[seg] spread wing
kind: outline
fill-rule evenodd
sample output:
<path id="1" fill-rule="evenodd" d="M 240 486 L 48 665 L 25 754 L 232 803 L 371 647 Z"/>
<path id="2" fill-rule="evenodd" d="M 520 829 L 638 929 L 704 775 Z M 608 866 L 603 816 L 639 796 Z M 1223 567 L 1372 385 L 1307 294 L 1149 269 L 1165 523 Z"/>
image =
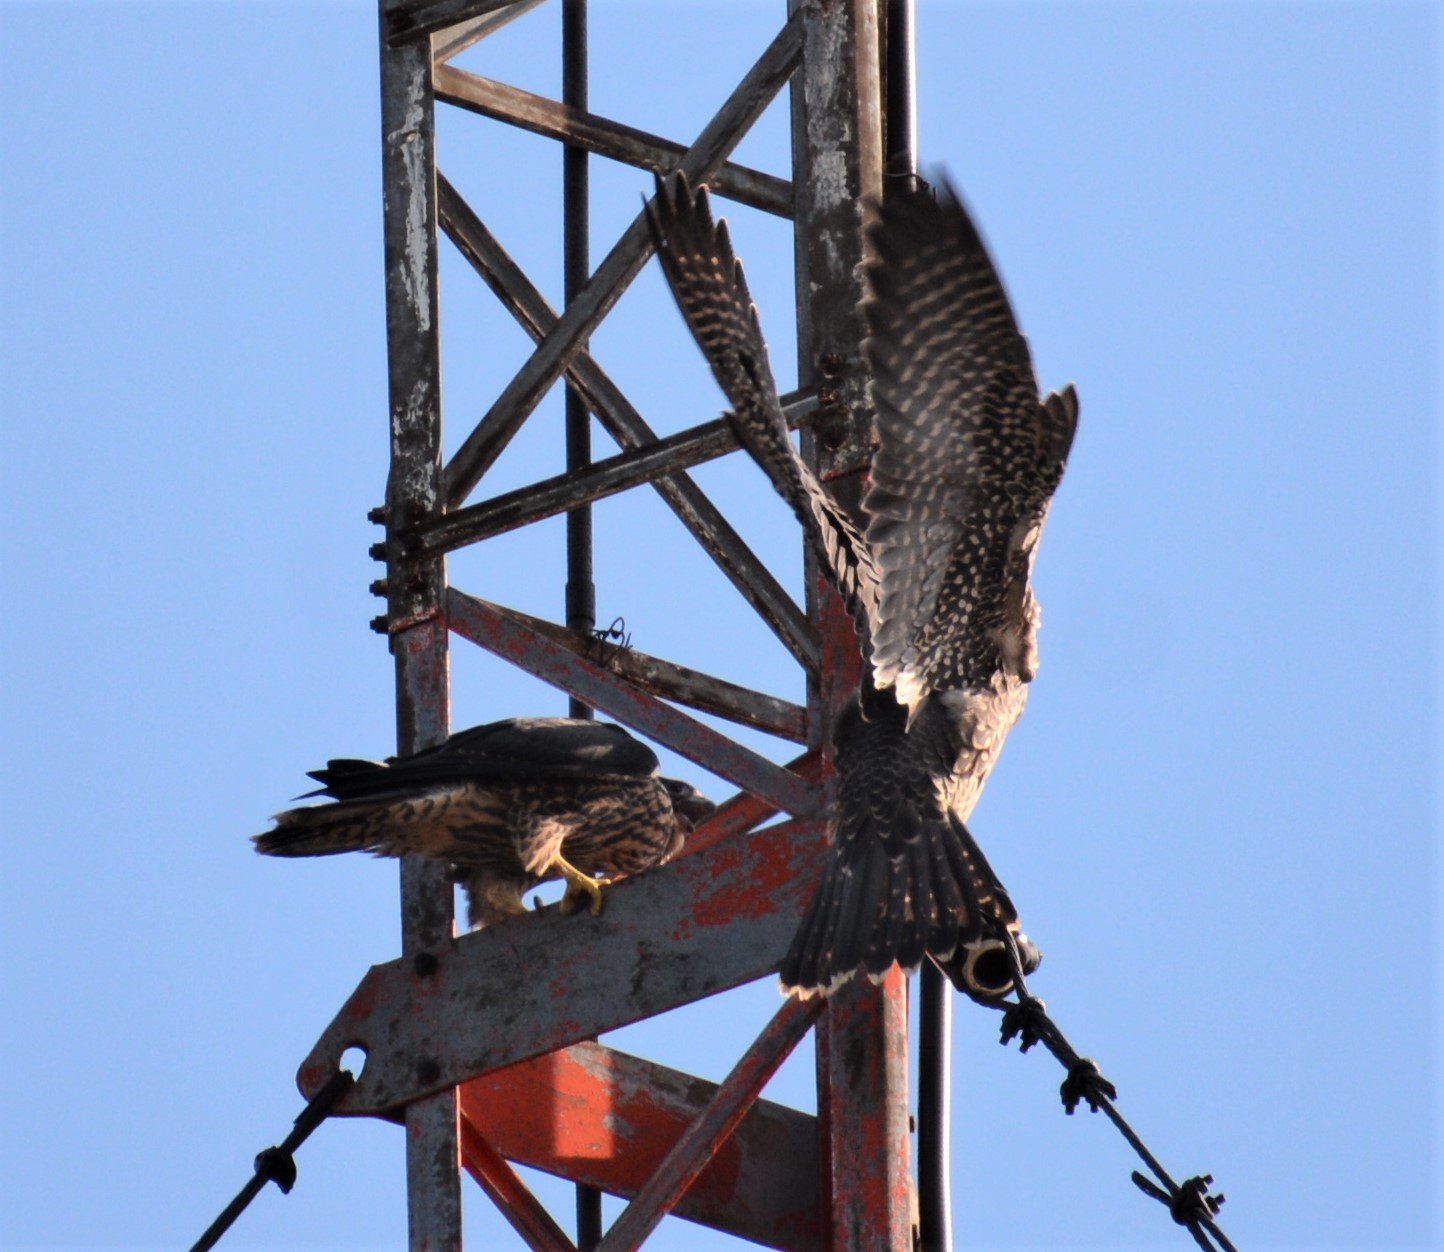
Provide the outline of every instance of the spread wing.
<path id="1" fill-rule="evenodd" d="M 1004 664 L 1030 680 L 1036 612 L 1028 585 L 1033 556 L 1051 496 L 1062 474 L 1076 424 L 1077 402 L 1071 387 L 1040 403 L 1028 347 L 983 244 L 957 197 L 946 187 L 936 200 L 927 189 L 901 190 L 886 199 L 871 233 L 875 257 L 869 269 L 865 352 L 872 370 L 877 442 L 868 495 L 866 538 L 881 575 L 872 653 L 875 683 L 896 686 L 898 700 L 914 712 L 927 693 L 985 683 Z"/>
<path id="2" fill-rule="evenodd" d="M 705 187 L 693 192 L 681 172 L 664 181 L 658 177 L 655 200 L 648 204 L 648 218 L 657 252 L 676 302 L 732 408 L 727 418 L 737 437 L 795 513 L 821 561 L 859 625 L 871 629 L 879 576 L 859 531 L 796 453 L 782 412 L 755 306 L 752 302 L 741 263 L 734 256 L 725 220 L 714 224 Z"/>

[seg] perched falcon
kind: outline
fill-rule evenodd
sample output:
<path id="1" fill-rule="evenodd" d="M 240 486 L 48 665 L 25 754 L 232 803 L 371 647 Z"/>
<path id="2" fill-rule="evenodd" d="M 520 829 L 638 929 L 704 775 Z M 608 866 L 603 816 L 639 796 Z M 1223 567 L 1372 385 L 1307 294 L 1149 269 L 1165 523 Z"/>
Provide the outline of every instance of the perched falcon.
<path id="1" fill-rule="evenodd" d="M 1071 445 L 1079 407 L 1072 386 L 1040 400 L 1028 349 L 985 248 L 956 195 L 919 188 L 889 192 L 871 227 L 863 351 L 872 375 L 876 446 L 860 527 L 840 507 L 797 454 L 785 425 L 755 309 L 723 222 L 714 225 L 704 188 L 694 193 L 680 173 L 659 186 L 648 220 L 673 294 L 730 403 L 732 429 L 793 509 L 857 624 L 865 658 L 860 691 L 833 726 L 839 793 L 828 823 L 832 849 L 819 885 L 779 973 L 784 989 L 804 996 L 831 991 L 860 971 L 878 978 L 895 962 L 910 970 L 928 955 L 966 992 L 987 1001 L 1008 993 L 1013 979 L 1002 936 L 1012 931 L 1028 969 L 1041 958 L 1020 934 L 1017 911 L 964 824 L 1022 706 L 1037 664 L 1038 607 L 1029 582 L 1039 537 Z"/>
<path id="2" fill-rule="evenodd" d="M 323 794 L 336 802 L 289 809 L 276 816 L 276 829 L 253 837 L 258 853 L 290 857 L 365 851 L 384 856 L 418 855 L 450 863 L 468 895 L 470 925 L 484 926 L 525 911 L 521 894 L 545 880 L 565 879 L 564 913 L 589 903 L 592 913 L 600 913 L 602 888 L 611 876 L 635 873 L 667 861 L 715 806 L 688 783 L 661 777 L 655 752 L 617 725 L 578 719 L 519 717 L 460 731 L 432 749 L 382 762 L 338 758 L 308 775 L 324 785 L 304 798 Z"/>

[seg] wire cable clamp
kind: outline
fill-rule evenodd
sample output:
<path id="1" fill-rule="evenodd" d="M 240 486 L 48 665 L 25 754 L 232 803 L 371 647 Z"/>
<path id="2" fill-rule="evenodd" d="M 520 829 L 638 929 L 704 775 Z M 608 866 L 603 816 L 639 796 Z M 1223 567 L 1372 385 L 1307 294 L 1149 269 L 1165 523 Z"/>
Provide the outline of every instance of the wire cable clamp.
<path id="1" fill-rule="evenodd" d="M 337 1070 L 296 1119 L 292 1131 L 281 1144 L 263 1149 L 255 1159 L 253 1176 L 193 1246 L 190 1252 L 208 1252 L 219 1240 L 268 1182 L 275 1182 L 283 1194 L 289 1194 L 295 1183 L 297 1174 L 293 1153 L 329 1114 L 333 1108 L 354 1086 L 355 1079 L 348 1070 Z"/>

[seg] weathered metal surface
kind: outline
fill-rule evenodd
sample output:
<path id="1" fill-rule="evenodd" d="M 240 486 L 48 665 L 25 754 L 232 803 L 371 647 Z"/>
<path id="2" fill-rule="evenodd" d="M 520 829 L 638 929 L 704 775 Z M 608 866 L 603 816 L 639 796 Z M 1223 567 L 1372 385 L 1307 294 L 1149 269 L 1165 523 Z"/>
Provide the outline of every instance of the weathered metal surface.
<path id="1" fill-rule="evenodd" d="M 521 1180 L 504 1157 L 492 1144 L 473 1119 L 468 1119 L 463 1101 L 460 1125 L 461 1163 L 534 1252 L 577 1252 L 576 1246 Z"/>
<path id="2" fill-rule="evenodd" d="M 850 1252 L 913 1252 L 913 1201 L 908 1148 L 908 1026 L 906 977 L 894 966 L 879 986 L 858 978 L 830 997 L 816 1035 L 819 1076 L 819 1112 L 824 1123 L 825 1165 L 830 1176 L 833 1248 Z"/>
<path id="3" fill-rule="evenodd" d="M 497 612 L 492 607 L 452 588 L 448 590 L 447 609 L 452 630 L 623 723 L 786 811 L 801 816 L 817 813 L 819 800 L 814 790 L 784 769 L 681 712 L 615 678 L 610 672 Z"/>
<path id="4" fill-rule="evenodd" d="M 832 407 L 804 436 L 803 450 L 844 505 L 856 512 L 863 472 L 870 461 L 870 414 L 864 374 L 852 366 L 862 334 L 856 315 L 864 256 L 863 205 L 879 196 L 883 177 L 877 0 L 791 0 L 790 10 L 804 22 L 804 62 L 792 88 L 799 381 L 824 387 Z M 858 979 L 830 998 L 817 1030 L 818 1108 L 824 1131 L 831 1246 L 838 1252 L 912 1252 L 913 1240 L 908 1141 L 906 979 L 894 967 L 879 987 Z M 818 584 L 813 600 L 818 612 L 824 665 L 810 705 L 821 728 L 856 689 L 858 666 L 855 630 L 830 590 Z"/>
<path id="5" fill-rule="evenodd" d="M 818 668 L 818 646 L 813 632 L 802 611 L 696 484 L 683 472 L 652 481 L 655 488 L 712 559 L 799 662 L 811 673 Z M 439 208 L 443 228 L 501 301 L 538 343 L 550 332 L 558 320 L 550 306 L 445 178 L 438 174 Z M 653 431 L 586 351 L 579 353 L 568 368 L 568 378 L 583 392 L 594 415 L 623 448 L 640 449 L 657 442 Z M 786 398 L 789 422 L 807 420 L 817 408 L 816 395 L 800 393 Z"/>
<path id="6" fill-rule="evenodd" d="M 595 272 L 582 295 L 570 304 L 553 328 L 448 463 L 445 477 L 448 505 L 460 505 L 573 358 L 581 341 L 587 337 L 618 299 L 652 253 L 644 214 L 640 212 Z M 684 156 L 679 166 L 693 183 L 707 181 L 786 82 L 801 52 L 801 23 L 790 19 Z"/>
<path id="7" fill-rule="evenodd" d="M 777 814 L 776 807 L 757 797 L 741 792 L 719 806 L 703 824 L 693 832 L 679 856 L 685 857 L 752 829 Z M 787 769 L 808 783 L 817 786 L 820 794 L 826 795 L 820 752 L 813 750 L 788 763 Z"/>
<path id="8" fill-rule="evenodd" d="M 863 334 L 855 309 L 862 295 L 860 264 L 864 258 L 863 205 L 875 201 L 881 192 L 882 158 L 880 68 L 876 0 L 791 0 L 790 9 L 804 19 L 804 60 L 792 91 L 793 173 L 798 311 L 799 383 L 827 387 L 835 404 L 813 430 L 813 451 L 820 476 L 827 480 L 870 464 L 870 417 L 865 371 L 851 367 Z"/>
<path id="9" fill-rule="evenodd" d="M 676 168 L 686 149 L 684 145 L 490 79 L 446 65 L 436 69 L 436 98 L 490 119 L 512 124 L 547 138 L 558 139 L 620 162 L 664 175 Z M 708 185 L 717 195 L 789 219 L 793 213 L 792 189 L 786 180 L 727 161 L 710 177 Z"/>
<path id="10" fill-rule="evenodd" d="M 433 67 L 437 67 L 541 4 L 544 0 L 515 0 L 501 8 L 448 26 L 433 35 L 432 42 Z"/>
<path id="11" fill-rule="evenodd" d="M 703 1114 L 719 1090 L 715 1084 L 597 1044 L 582 1043 L 464 1083 L 459 1092 L 464 1138 L 470 1123 L 497 1152 L 518 1163 L 586 1183 L 623 1198 L 635 1197 L 685 1132 Z M 818 1142 L 816 1118 L 761 1098 L 748 1107 L 730 1136 L 711 1153 L 672 1211 L 678 1216 L 767 1246 L 803 1252 L 821 1248 L 817 1194 Z"/>
<path id="12" fill-rule="evenodd" d="M 498 614 L 521 625 L 579 655 L 645 692 L 800 743 L 806 742 L 805 710 L 800 706 L 634 650 L 629 646 L 617 645 L 494 603 L 478 599 Z"/>
<path id="13" fill-rule="evenodd" d="M 513 7 L 514 0 L 383 0 L 382 42 L 398 46 L 416 42 L 427 43 L 426 37 L 445 28 L 492 16 Z"/>
<path id="14" fill-rule="evenodd" d="M 788 999 L 736 1065 L 704 1109 L 678 1139 L 626 1209 L 618 1217 L 600 1246 L 603 1252 L 627 1252 L 639 1246 L 684 1195 L 708 1161 L 737 1126 L 766 1083 L 823 1010 L 823 1002 Z"/>
<path id="15" fill-rule="evenodd" d="M 740 835 L 608 888 L 602 915 L 562 915 L 556 906 L 447 941 L 423 953 L 375 966 L 368 972 L 299 1069 L 301 1092 L 312 1095 L 336 1068 L 346 1047 L 364 1047 L 368 1058 L 356 1085 L 336 1110 L 337 1114 L 380 1114 L 494 1069 L 540 1055 L 767 975 L 776 969 L 797 925 L 803 900 L 815 883 L 824 831 L 815 822 L 787 823 Z"/>
<path id="16" fill-rule="evenodd" d="M 430 49 L 426 39 L 394 51 L 383 40 L 380 57 L 384 219 L 391 456 L 386 495 L 388 612 L 397 629 L 391 637 L 396 669 L 398 751 L 408 754 L 441 741 L 448 731 L 447 633 L 441 614 L 445 567 L 440 559 L 414 560 L 401 539 L 409 527 L 441 507 L 441 412 L 435 196 L 435 138 Z M 416 1252 L 453 1252 L 462 1246 L 455 1093 L 443 1091 L 406 1109 L 409 1246 Z M 402 951 L 420 950 L 450 937 L 453 890 L 437 864 L 408 860 L 401 865 Z M 379 14 L 384 33 L 390 6 L 383 0 Z"/>
<path id="17" fill-rule="evenodd" d="M 430 520 L 417 528 L 419 554 L 439 555 L 646 483 L 653 482 L 736 450 L 739 444 L 726 420 L 713 420 L 592 464 L 587 470 L 554 476 Z M 786 415 L 794 427 L 817 410 L 816 401 L 809 397 L 793 404 Z"/>

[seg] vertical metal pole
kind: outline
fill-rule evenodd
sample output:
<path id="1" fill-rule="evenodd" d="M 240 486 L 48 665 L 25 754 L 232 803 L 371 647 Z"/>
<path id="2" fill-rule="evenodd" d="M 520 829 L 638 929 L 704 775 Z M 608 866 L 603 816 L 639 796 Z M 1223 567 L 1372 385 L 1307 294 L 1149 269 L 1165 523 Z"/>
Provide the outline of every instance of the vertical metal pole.
<path id="1" fill-rule="evenodd" d="M 804 54 L 792 87 L 799 372 L 801 385 L 822 385 L 830 394 L 829 412 L 804 439 L 804 450 L 842 503 L 856 510 L 870 454 L 867 389 L 857 360 L 861 329 L 856 317 L 864 247 L 862 205 L 879 198 L 883 163 L 878 0 L 791 0 L 789 9 L 804 16 Z M 896 969 L 878 987 L 860 978 L 830 999 L 817 1028 L 818 1109 L 823 1137 L 824 1188 L 833 1252 L 912 1252 L 913 1238 L 908 1132 L 906 981 Z M 816 731 L 857 691 L 858 661 L 854 628 L 834 597 L 824 591 L 814 599 L 824 651 L 821 683 L 808 697 Z"/>
<path id="2" fill-rule="evenodd" d="M 429 39 L 390 49 L 384 37 L 387 0 L 382 0 L 381 72 L 384 218 L 391 452 L 386 498 L 388 619 L 396 672 L 398 752 L 409 754 L 444 740 L 449 730 L 448 634 L 442 608 L 445 572 L 442 560 L 416 561 L 407 550 L 407 537 L 415 523 L 443 509 L 434 110 Z M 409 1247 L 417 1252 L 460 1252 L 461 1230 L 457 1105 L 453 1090 L 409 1105 L 405 1112 Z M 451 937 L 454 892 L 441 864 L 407 857 L 401 865 L 402 946 L 409 954 Z"/>
<path id="3" fill-rule="evenodd" d="M 566 145 L 563 150 L 564 246 L 564 298 L 568 305 L 581 292 L 589 278 L 589 194 L 588 153 L 581 147 Z M 593 576 L 592 515 L 588 504 L 569 511 L 566 520 L 567 548 L 566 622 L 573 631 L 590 632 L 595 628 L 595 591 Z M 563 103 L 584 111 L 588 102 L 587 33 L 587 0 L 563 0 Z M 581 394 L 568 381 L 565 400 L 566 466 L 569 473 L 590 465 L 590 414 Z M 593 711 L 573 697 L 570 708 L 573 717 L 590 717 Z"/>
<path id="4" fill-rule="evenodd" d="M 919 974 L 919 1042 L 917 1142 L 920 1252 L 948 1252 L 952 1245 L 950 1189 L 950 1147 L 952 1000 L 951 987 L 938 968 L 925 960 Z M 914 0 L 886 0 L 884 51 L 886 180 L 884 193 L 914 183 L 917 173 L 917 147 Z"/>
<path id="5" fill-rule="evenodd" d="M 588 154 L 582 147 L 563 145 L 564 250 L 564 300 L 568 306 L 587 284 L 589 276 L 589 177 Z M 590 632 L 595 628 L 595 587 L 593 579 L 592 514 L 588 504 L 569 511 L 566 518 L 567 552 L 566 623 L 573 631 Z M 588 108 L 588 52 L 586 0 L 562 0 L 562 37 L 563 55 L 562 96 L 565 105 L 582 111 Z M 568 380 L 565 401 L 566 468 L 571 473 L 591 464 L 590 413 L 582 396 Z M 578 1182 L 576 1189 L 577 1252 L 590 1252 L 602 1242 L 601 1190 Z M 570 717 L 591 718 L 594 710 L 573 696 L 569 701 Z"/>

